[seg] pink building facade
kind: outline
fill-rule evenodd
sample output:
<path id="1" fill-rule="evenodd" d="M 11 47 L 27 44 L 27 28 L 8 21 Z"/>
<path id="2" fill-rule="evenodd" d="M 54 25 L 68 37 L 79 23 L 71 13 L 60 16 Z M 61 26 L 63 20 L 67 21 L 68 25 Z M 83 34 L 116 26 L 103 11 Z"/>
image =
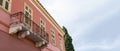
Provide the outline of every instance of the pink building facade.
<path id="1" fill-rule="evenodd" d="M 0 51 L 65 51 L 64 34 L 65 34 L 62 29 L 56 22 L 52 17 L 45 9 L 40 3 L 38 0 L 0 0 L 0 35 L 1 33 L 0 40 Z"/>

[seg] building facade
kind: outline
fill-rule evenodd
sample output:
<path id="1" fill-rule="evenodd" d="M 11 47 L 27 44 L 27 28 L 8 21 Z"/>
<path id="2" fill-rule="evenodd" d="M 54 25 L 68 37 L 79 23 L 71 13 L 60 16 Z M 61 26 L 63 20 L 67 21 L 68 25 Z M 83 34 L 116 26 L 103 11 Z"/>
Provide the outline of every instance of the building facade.
<path id="1" fill-rule="evenodd" d="M 64 33 L 62 29 L 56 22 L 52 17 L 45 9 L 38 0 L 0 0 L 0 51 L 65 51 L 64 36 L 65 33 Z"/>

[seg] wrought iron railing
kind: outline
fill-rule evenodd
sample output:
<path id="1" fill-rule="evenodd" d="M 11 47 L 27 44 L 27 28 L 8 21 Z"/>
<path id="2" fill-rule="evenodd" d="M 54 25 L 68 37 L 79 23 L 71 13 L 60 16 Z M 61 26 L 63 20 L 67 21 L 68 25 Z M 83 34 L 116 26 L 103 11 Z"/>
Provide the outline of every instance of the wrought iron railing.
<path id="1" fill-rule="evenodd" d="M 41 33 L 41 29 L 39 25 L 35 23 L 31 18 L 28 17 L 22 12 L 15 13 L 11 15 L 11 18 L 13 18 L 13 17 L 16 18 L 18 20 L 16 23 L 23 23 L 28 29 L 31 29 L 32 32 L 34 32 L 37 35 L 43 38 L 43 39 L 45 39 L 46 41 L 48 41 L 48 33 L 47 32 L 44 33 L 45 36 L 43 37 Z M 29 26 L 27 25 L 27 23 L 25 22 L 25 19 L 29 20 L 31 25 Z M 10 23 L 13 24 L 13 22 Z M 15 23 L 15 22 L 14 22 Z"/>

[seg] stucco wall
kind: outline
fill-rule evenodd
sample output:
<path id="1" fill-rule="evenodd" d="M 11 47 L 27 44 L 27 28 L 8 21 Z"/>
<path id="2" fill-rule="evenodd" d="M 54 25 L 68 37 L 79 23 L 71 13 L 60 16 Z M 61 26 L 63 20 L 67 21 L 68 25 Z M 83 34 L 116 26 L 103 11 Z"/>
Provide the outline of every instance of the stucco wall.
<path id="1" fill-rule="evenodd" d="M 13 51 L 60 51 L 58 36 L 59 38 L 59 34 L 55 27 L 47 20 L 49 19 L 46 19 L 44 15 L 39 11 L 34 7 L 36 6 L 32 6 L 34 5 L 28 0 L 12 0 L 11 9 L 11 14 L 19 12 L 24 12 L 24 3 L 25 3 L 31 7 L 33 11 L 33 21 L 38 25 L 40 25 L 40 19 L 44 20 L 46 23 L 46 30 L 49 36 L 49 43 L 48 47 L 44 48 L 45 49 L 40 50 L 40 48 L 36 48 L 34 45 L 34 43 L 30 41 L 25 38 L 26 39 L 18 39 L 17 36 L 13 35 L 13 36 L 8 34 L 9 27 L 10 23 L 10 16 L 7 12 L 3 11 L 4 10 L 0 8 L 0 45 L 1 43 L 0 47 L 0 51 L 10 51 L 8 50 Z M 54 46 L 51 44 L 50 31 L 52 28 L 55 32 L 56 44 L 56 46 Z M 64 40 L 63 43 L 64 45 Z M 2 24 L 3 23 L 5 24 Z"/>

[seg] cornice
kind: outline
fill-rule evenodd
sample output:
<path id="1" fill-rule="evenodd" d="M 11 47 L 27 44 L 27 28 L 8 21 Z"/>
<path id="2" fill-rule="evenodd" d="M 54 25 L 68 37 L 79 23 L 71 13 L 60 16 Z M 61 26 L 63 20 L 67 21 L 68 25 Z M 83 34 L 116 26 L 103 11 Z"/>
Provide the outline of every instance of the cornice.
<path id="1" fill-rule="evenodd" d="M 40 4 L 38 0 L 31 0 L 38 8 L 39 10 L 43 12 L 46 17 L 50 20 L 60 33 L 62 36 L 66 35 L 65 34 L 61 27 L 60 28 L 60 24 L 59 26 L 58 24 L 54 19 L 47 11 L 42 5 L 41 2 Z M 61 34 L 61 33 L 62 33 L 63 34 Z"/>

